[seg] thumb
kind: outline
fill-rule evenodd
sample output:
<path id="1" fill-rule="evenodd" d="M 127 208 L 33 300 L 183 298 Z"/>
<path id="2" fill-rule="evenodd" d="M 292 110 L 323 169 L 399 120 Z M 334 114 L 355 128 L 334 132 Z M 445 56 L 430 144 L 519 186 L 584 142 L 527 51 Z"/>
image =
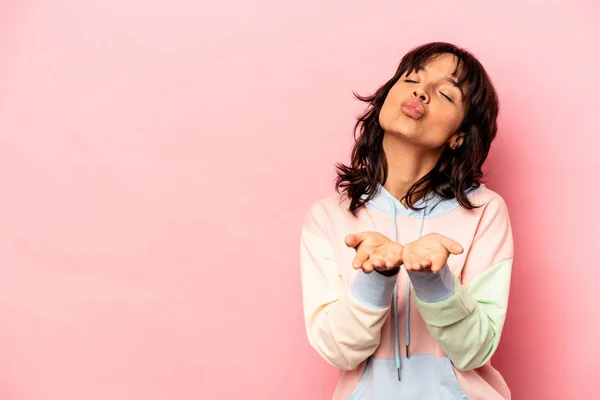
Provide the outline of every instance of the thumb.
<path id="1" fill-rule="evenodd" d="M 447 237 L 443 236 L 442 237 L 440 241 L 441 243 L 449 252 L 451 254 L 457 255 L 462 253 L 464 250 L 462 246 L 457 242 Z"/>
<path id="2" fill-rule="evenodd" d="M 353 248 L 355 248 L 359 246 L 364 240 L 365 239 L 364 234 L 360 233 L 356 233 L 354 234 L 350 234 L 346 236 L 345 241 L 346 246 Z"/>

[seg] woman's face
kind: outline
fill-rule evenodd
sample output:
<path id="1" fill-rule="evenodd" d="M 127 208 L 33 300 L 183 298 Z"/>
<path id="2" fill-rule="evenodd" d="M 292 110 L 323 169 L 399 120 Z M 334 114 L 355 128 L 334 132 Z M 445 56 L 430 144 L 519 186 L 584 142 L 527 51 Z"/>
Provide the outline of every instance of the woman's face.
<path id="1" fill-rule="evenodd" d="M 452 75 L 456 65 L 456 59 L 453 55 L 445 53 L 432 59 L 419 70 L 410 72 L 401 77 L 390 90 L 381 109 L 379 119 L 380 124 L 386 133 L 400 135 L 415 144 L 428 149 L 437 149 L 452 141 L 458 140 L 462 143 L 462 133 L 458 131 L 466 115 L 467 105 L 462 93 L 466 90 L 466 86 L 461 88 L 456 85 L 457 78 Z"/>

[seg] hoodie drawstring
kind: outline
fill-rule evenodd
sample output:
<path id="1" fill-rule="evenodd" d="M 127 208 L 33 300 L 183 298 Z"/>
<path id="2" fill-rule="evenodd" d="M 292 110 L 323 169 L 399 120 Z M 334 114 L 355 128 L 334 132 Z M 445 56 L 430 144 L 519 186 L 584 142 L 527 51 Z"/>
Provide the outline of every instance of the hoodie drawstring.
<path id="1" fill-rule="evenodd" d="M 397 284 L 394 288 L 393 303 L 393 312 L 394 338 L 394 349 L 395 361 L 399 382 L 401 379 L 401 362 L 399 354 L 399 341 L 397 316 Z M 392 210 L 392 238 L 394 242 L 397 242 L 397 228 L 396 211 L 396 207 L 394 201 L 390 198 L 390 202 Z"/>
<path id="2" fill-rule="evenodd" d="M 394 339 L 394 353 L 398 379 L 400 382 L 401 378 L 401 367 L 402 369 L 399 347 L 398 317 L 397 296 L 397 284 L 394 289 L 393 306 Z M 410 344 L 410 299 L 411 283 L 410 278 L 407 277 L 406 295 L 405 304 L 405 341 L 406 355 L 407 359 L 410 358 L 410 352 L 409 348 Z M 390 198 L 390 202 L 392 211 L 392 237 L 395 243 L 397 241 L 397 229 L 396 206 L 394 200 Z M 426 203 L 420 213 L 420 224 L 417 239 L 419 239 L 422 235 L 425 217 L 425 212 L 427 205 Z"/>

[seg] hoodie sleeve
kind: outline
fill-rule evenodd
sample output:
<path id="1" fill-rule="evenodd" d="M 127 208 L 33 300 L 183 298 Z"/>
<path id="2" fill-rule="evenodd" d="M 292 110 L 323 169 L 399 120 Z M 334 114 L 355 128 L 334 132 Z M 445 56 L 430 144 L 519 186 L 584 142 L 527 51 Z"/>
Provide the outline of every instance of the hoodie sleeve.
<path id="1" fill-rule="evenodd" d="M 426 273 L 410 274 L 414 289 L 415 303 L 433 336 L 458 370 L 471 370 L 482 366 L 491 358 L 498 346 L 507 311 L 513 256 L 513 238 L 507 208 L 503 200 L 498 196 L 485 205 L 473 242 L 469 250 L 460 279 L 452 274 L 447 264 L 438 274 Z"/>
<path id="2" fill-rule="evenodd" d="M 343 370 L 351 370 L 374 353 L 380 343 L 381 329 L 389 312 L 397 275 L 388 277 L 377 273 L 366 274 L 359 270 L 348 290 L 344 284 L 326 227 L 324 211 L 316 204 L 306 215 L 301 232 L 301 246 L 300 259 L 304 317 L 306 331 L 311 345 L 327 362 Z"/>

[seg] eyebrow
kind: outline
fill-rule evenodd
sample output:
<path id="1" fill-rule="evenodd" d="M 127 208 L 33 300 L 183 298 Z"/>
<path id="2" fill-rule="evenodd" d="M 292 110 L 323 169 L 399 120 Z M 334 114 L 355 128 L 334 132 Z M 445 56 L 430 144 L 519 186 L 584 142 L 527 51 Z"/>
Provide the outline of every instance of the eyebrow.
<path id="1" fill-rule="evenodd" d="M 461 87 L 456 80 L 449 76 L 445 76 L 447 77 L 444 77 L 444 80 L 448 82 L 457 88 L 460 92 L 463 99 L 464 99 L 464 93 Z M 416 72 L 423 71 L 427 72 L 425 67 L 423 66 L 418 66 L 415 70 Z"/>

